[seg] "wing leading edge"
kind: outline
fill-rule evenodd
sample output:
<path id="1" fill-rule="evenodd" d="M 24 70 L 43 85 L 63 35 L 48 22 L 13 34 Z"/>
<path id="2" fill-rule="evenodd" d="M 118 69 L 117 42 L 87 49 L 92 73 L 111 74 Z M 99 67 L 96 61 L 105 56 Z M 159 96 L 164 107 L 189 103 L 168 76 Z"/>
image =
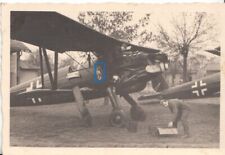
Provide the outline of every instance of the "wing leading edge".
<path id="1" fill-rule="evenodd" d="M 63 15 L 56 12 L 32 11 L 11 11 L 11 39 L 19 40 L 25 42 L 38 46 L 40 46 L 56 52 L 75 51 L 82 51 L 86 52 L 90 51 L 97 52 L 111 52 L 115 50 L 119 46 L 120 46 L 126 42 L 120 41 L 105 35 L 87 27 L 78 22 L 75 21 Z M 159 52 L 159 50 L 148 48 L 126 43 L 129 46 L 131 46 L 132 50 L 139 50 L 150 53 L 155 53 Z"/>
<path id="2" fill-rule="evenodd" d="M 55 90 L 47 89 L 37 89 L 32 91 L 17 93 L 11 93 L 10 98 L 10 106 L 33 106 L 42 105 L 59 104 L 71 102 L 75 102 L 73 101 L 77 99 L 75 99 L 73 93 L 71 89 L 59 89 Z M 106 91 L 104 90 L 90 90 L 82 89 L 81 92 L 82 93 L 85 100 L 86 100 L 103 97 L 106 95 Z"/>

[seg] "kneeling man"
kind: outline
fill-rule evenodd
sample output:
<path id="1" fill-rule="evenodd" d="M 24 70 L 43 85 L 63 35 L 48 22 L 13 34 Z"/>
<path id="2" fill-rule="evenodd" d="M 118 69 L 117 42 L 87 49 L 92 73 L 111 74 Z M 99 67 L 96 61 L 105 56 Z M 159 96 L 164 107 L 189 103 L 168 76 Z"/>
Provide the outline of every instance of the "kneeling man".
<path id="1" fill-rule="evenodd" d="M 183 100 L 176 99 L 164 100 L 164 99 L 160 101 L 160 105 L 161 104 L 166 107 L 168 107 L 173 115 L 172 121 L 170 123 L 169 121 L 168 127 L 172 127 L 177 128 L 178 122 L 181 122 L 184 130 L 184 135 L 181 137 L 186 138 L 190 136 L 189 131 L 188 117 L 189 115 L 190 109 L 188 105 L 183 102 Z"/>

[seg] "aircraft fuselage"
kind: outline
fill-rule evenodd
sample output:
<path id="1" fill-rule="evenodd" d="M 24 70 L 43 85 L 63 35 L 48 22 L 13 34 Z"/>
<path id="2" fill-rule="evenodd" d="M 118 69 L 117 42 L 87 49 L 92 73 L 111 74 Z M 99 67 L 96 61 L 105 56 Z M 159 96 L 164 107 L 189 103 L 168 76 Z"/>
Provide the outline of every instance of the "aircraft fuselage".
<path id="1" fill-rule="evenodd" d="M 146 72 L 146 66 L 152 66 L 147 63 L 146 59 L 148 59 L 145 54 L 139 52 L 135 53 L 132 52 L 132 54 L 124 54 L 114 66 L 114 74 L 118 75 L 121 79 L 115 84 L 113 84 L 116 88 L 117 94 L 128 94 L 134 92 L 140 91 L 145 88 L 147 82 L 156 76 L 162 73 L 162 68 L 158 65 L 160 69 L 152 73 Z M 68 66 L 58 70 L 57 90 L 67 89 L 65 90 L 72 90 L 73 87 L 78 86 L 80 87 L 85 99 L 92 99 L 106 96 L 105 87 L 106 89 L 107 85 L 112 84 L 112 81 L 111 77 L 107 77 L 107 80 L 103 83 L 99 84 L 94 81 L 94 70 L 93 66 L 89 67 L 90 68 L 74 69 Z M 38 89 L 52 89 L 51 83 L 48 74 L 44 74 L 44 83 L 42 84 L 41 76 L 18 85 L 11 88 L 11 105 L 18 105 L 18 104 L 22 105 L 26 104 L 27 99 L 20 96 L 20 104 L 17 98 L 18 94 L 31 91 Z M 53 95 L 55 94 L 45 96 L 45 98 L 57 98 L 57 102 L 64 98 L 63 102 L 71 101 L 75 100 L 71 92 L 67 93 L 61 93 L 59 98 L 59 94 Z M 44 105 L 44 99 L 40 97 L 28 98 L 31 103 L 41 101 Z M 106 72 L 111 71 L 109 68 Z M 151 65 L 155 65 L 153 61 Z"/>

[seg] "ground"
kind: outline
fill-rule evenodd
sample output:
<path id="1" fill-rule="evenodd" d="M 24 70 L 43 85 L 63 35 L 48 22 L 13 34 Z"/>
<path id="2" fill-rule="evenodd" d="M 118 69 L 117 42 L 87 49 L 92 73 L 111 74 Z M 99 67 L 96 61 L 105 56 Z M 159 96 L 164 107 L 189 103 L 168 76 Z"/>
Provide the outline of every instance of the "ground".
<path id="1" fill-rule="evenodd" d="M 10 122 L 10 144 L 13 146 L 28 146 L 51 147 L 190 147 L 188 148 L 197 147 L 215 148 L 219 147 L 219 121 L 220 111 L 219 100 L 218 98 L 214 99 L 190 100 L 187 101 L 192 109 L 190 119 L 189 118 L 191 133 L 191 137 L 187 139 L 183 139 L 179 136 L 173 137 L 156 137 L 150 134 L 148 130 L 149 126 L 165 126 L 170 120 L 171 115 L 168 109 L 165 108 L 158 104 L 147 104 L 141 105 L 144 109 L 147 115 L 147 118 L 145 122 L 138 123 L 138 131 L 135 133 L 130 132 L 125 128 L 119 128 L 111 127 L 108 122 L 108 117 L 111 111 L 111 105 L 103 105 L 103 99 L 93 100 L 87 105 L 93 118 L 93 127 L 89 128 L 83 127 L 80 125 L 79 114 L 74 103 L 70 103 L 57 105 L 51 105 L 31 107 L 14 107 L 10 109 L 10 113 L 11 117 Z M 125 111 L 128 118 L 129 116 L 129 107 L 125 101 L 121 99 L 122 107 Z M 182 128 L 179 128 L 180 133 L 182 134 Z"/>

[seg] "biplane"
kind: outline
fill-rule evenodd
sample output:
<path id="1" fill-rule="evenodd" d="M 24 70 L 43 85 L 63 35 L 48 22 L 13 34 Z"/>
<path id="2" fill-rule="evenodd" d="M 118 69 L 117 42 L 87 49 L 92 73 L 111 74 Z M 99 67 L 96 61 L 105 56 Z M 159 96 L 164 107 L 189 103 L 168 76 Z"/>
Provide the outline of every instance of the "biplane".
<path id="1" fill-rule="evenodd" d="M 10 106 L 32 106 L 63 103 L 74 101 L 81 115 L 82 120 L 87 126 L 91 126 L 92 122 L 92 118 L 87 107 L 86 100 L 94 99 L 102 97 L 108 96 L 111 102 L 113 109 L 109 119 L 112 126 L 120 127 L 124 125 L 125 121 L 125 117 L 120 105 L 117 94 L 121 96 L 131 105 L 131 118 L 138 121 L 142 121 L 146 118 L 143 110 L 133 98 L 128 94 L 140 91 L 145 88 L 147 82 L 152 80 L 156 87 L 159 83 L 165 83 L 161 73 L 168 68 L 168 62 L 167 55 L 162 53 L 158 50 L 139 46 L 112 38 L 87 27 L 80 23 L 63 15 L 56 12 L 34 11 L 11 11 L 11 39 L 20 41 L 34 45 L 39 47 L 40 60 L 41 76 L 15 86 L 10 89 Z M 75 68 L 70 66 L 58 69 L 58 54 L 67 52 L 68 51 L 80 51 L 88 54 L 88 68 L 83 67 Z M 48 58 L 48 50 L 54 51 L 54 69 L 51 68 Z M 90 52 L 96 55 L 97 59 L 94 63 L 90 61 Z M 47 74 L 43 74 L 43 67 L 45 61 L 47 70 Z M 166 85 L 162 85 L 157 90 L 165 89 Z"/>
<path id="2" fill-rule="evenodd" d="M 140 101 L 153 99 L 157 98 L 170 99 L 176 98 L 181 99 L 194 99 L 201 98 L 216 97 L 220 96 L 220 72 L 209 75 L 202 78 L 188 82 L 166 89 L 151 95 L 143 95 L 138 98 Z M 215 55 L 220 56 L 220 47 L 218 47 L 214 49 L 206 50 L 206 51 Z"/>

